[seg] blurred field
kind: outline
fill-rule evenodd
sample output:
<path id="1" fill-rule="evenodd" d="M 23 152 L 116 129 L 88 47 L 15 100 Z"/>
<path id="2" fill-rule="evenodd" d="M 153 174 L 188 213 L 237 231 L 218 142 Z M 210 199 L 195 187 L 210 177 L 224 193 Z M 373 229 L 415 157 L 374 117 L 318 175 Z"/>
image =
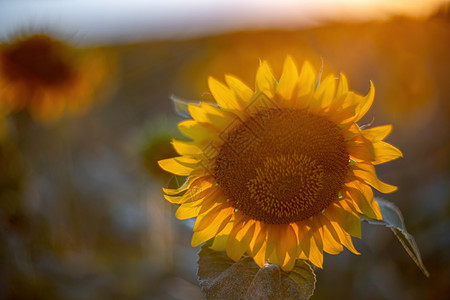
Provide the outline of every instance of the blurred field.
<path id="1" fill-rule="evenodd" d="M 260 59 L 268 59 L 278 77 L 286 54 L 290 54 L 300 63 L 307 58 L 319 69 L 323 62 L 324 73 L 343 71 L 349 79 L 350 88 L 365 95 L 372 79 L 377 92 L 374 105 L 360 124 L 393 124 L 395 130 L 386 140 L 404 151 L 404 158 L 376 168 L 380 178 L 399 187 L 397 193 L 382 196 L 397 204 L 403 212 L 409 232 L 415 236 L 424 262 L 432 276 L 426 279 L 388 229 L 363 225 L 363 239 L 354 241 L 362 256 L 356 256 L 347 252 L 337 256 L 325 255 L 324 270 L 317 270 L 317 288 L 313 299 L 446 299 L 450 292 L 450 140 L 449 136 L 450 120 L 450 20 L 448 12 L 441 12 L 426 20 L 415 20 L 398 17 L 382 23 L 334 24 L 301 31 L 242 32 L 187 41 L 145 42 L 137 44 L 105 47 L 105 51 L 116 55 L 118 63 L 117 92 L 111 100 L 98 106 L 82 117 L 70 117 L 56 124 L 44 125 L 34 121 L 24 112 L 8 117 L 9 137 L 0 145 L 0 299 L 203 299 L 196 281 L 196 248 L 190 248 L 191 222 L 175 220 L 173 207 L 162 198 L 161 186 L 176 184 L 177 179 L 149 171 L 156 160 L 173 155 L 169 147 L 158 146 L 143 160 L 141 153 L 152 137 L 164 142 L 176 131 L 176 117 L 169 96 L 173 94 L 186 99 L 210 101 L 206 83 L 210 75 L 222 80 L 225 73 L 235 74 L 251 85 Z"/>

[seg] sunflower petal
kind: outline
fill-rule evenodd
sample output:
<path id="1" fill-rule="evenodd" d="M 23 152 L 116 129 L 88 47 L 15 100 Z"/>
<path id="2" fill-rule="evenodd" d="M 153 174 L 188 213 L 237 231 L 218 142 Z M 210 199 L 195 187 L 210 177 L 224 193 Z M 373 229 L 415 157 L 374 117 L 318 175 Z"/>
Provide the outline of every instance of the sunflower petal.
<path id="1" fill-rule="evenodd" d="M 203 123 L 199 123 L 194 120 L 186 120 L 179 123 L 178 127 L 181 133 L 197 142 L 197 143 L 201 143 L 205 141 L 209 141 L 215 139 L 218 135 L 218 131 L 211 126 Z"/>
<path id="2" fill-rule="evenodd" d="M 204 179 L 207 180 L 211 177 L 209 176 L 201 177 L 189 176 L 185 181 L 180 187 L 174 189 L 164 188 L 163 189 L 164 193 L 171 196 L 179 194 L 187 190 L 192 184 L 198 180 Z"/>
<path id="3" fill-rule="evenodd" d="M 208 77 L 208 85 L 211 92 L 218 105 L 224 109 L 235 111 L 239 111 L 243 108 L 236 98 L 233 92 L 226 86 L 217 80 L 212 77 Z"/>
<path id="4" fill-rule="evenodd" d="M 330 106 L 334 98 L 336 89 L 336 77 L 334 74 L 330 74 L 322 81 L 317 89 L 314 93 L 313 97 L 318 109 L 325 108 L 326 108 Z M 312 102 L 311 105 L 312 107 Z"/>
<path id="5" fill-rule="evenodd" d="M 372 163 L 376 165 L 383 163 L 394 160 L 403 156 L 402 152 L 399 149 L 392 145 L 382 141 L 378 141 L 374 143 L 373 144 L 375 155 L 375 161 Z"/>
<path id="6" fill-rule="evenodd" d="M 192 247 L 195 247 L 207 241 L 216 236 L 216 234 L 222 230 L 229 222 L 231 218 L 233 210 L 230 206 L 227 208 L 219 208 L 220 213 L 216 215 L 216 220 L 212 222 L 202 230 L 198 231 L 194 231 L 191 243 Z"/>
<path id="7" fill-rule="evenodd" d="M 349 234 L 356 237 L 361 238 L 361 227 L 360 218 L 351 212 L 343 208 L 336 203 L 333 204 L 326 208 L 324 213 L 327 218 L 340 224 L 343 229 Z"/>
<path id="8" fill-rule="evenodd" d="M 247 246 L 253 238 L 253 236 L 255 229 L 255 222 L 252 220 L 248 220 L 236 225 L 232 230 L 228 238 L 226 248 L 226 252 L 229 257 L 235 261 L 239 260 L 245 252 L 247 248 Z"/>
<path id="9" fill-rule="evenodd" d="M 277 230 L 279 234 L 278 235 L 275 252 L 277 263 L 281 266 L 283 270 L 286 270 L 284 263 L 289 263 L 290 260 L 286 261 L 286 256 L 293 257 L 295 260 L 297 248 L 297 238 L 293 229 L 289 224 L 281 224 L 276 226 Z"/>
<path id="10" fill-rule="evenodd" d="M 197 146 L 191 142 L 173 139 L 172 141 L 172 145 L 177 153 L 180 155 L 198 155 L 202 153 L 202 150 Z"/>
<path id="11" fill-rule="evenodd" d="M 258 69 L 256 76 L 256 91 L 260 91 L 267 95 L 269 97 L 273 97 L 273 96 L 275 92 L 275 79 L 273 75 L 269 65 L 267 61 L 263 61 Z"/>
<path id="12" fill-rule="evenodd" d="M 346 145 L 347 150 L 350 156 L 358 161 L 375 161 L 376 157 L 374 146 L 370 141 L 363 136 L 359 135 L 351 141 L 347 142 Z"/>
<path id="13" fill-rule="evenodd" d="M 343 251 L 343 247 L 341 243 L 340 244 L 339 236 L 331 223 L 328 219 L 328 218 L 323 215 L 319 215 L 319 221 L 322 225 L 323 231 L 323 251 L 324 251 L 330 254 L 337 254 Z"/>
<path id="14" fill-rule="evenodd" d="M 264 243 L 261 248 L 255 256 L 253 257 L 256 264 L 261 268 L 263 268 L 267 260 L 266 255 L 265 257 L 266 249 L 266 244 Z"/>
<path id="15" fill-rule="evenodd" d="M 379 191 L 383 193 L 390 193 L 396 191 L 397 187 L 383 182 L 378 179 L 376 175 L 374 166 L 370 164 L 362 163 L 358 163 L 351 166 L 352 171 L 355 177 L 359 178 L 366 183 L 370 185 Z"/>
<path id="16" fill-rule="evenodd" d="M 291 56 L 287 56 L 284 63 L 282 75 L 278 84 L 277 89 L 278 94 L 282 96 L 285 100 L 290 100 L 296 87 L 298 78 L 298 71 L 296 65 Z"/>
<path id="17" fill-rule="evenodd" d="M 159 166 L 164 170 L 170 173 L 182 176 L 189 176 L 197 167 L 197 163 L 187 163 L 180 159 L 184 156 L 180 156 L 182 157 L 171 158 L 165 159 L 158 161 Z"/>
<path id="18" fill-rule="evenodd" d="M 249 243 L 248 254 L 253 257 L 257 254 L 263 245 L 266 239 L 267 234 L 266 231 L 266 227 L 265 223 L 259 222 L 255 222 L 255 228 L 254 239 Z"/>
<path id="19" fill-rule="evenodd" d="M 353 253 L 359 255 L 360 253 L 356 250 L 354 246 L 350 235 L 336 222 L 330 220 L 331 223 L 335 229 L 339 237 L 341 244 L 343 245 L 349 250 Z"/>
<path id="20" fill-rule="evenodd" d="M 388 136 L 392 130 L 392 125 L 384 125 L 382 126 L 374 127 L 369 129 L 361 130 L 361 132 L 364 136 L 365 137 L 373 142 L 381 141 L 382 140 Z"/>
<path id="21" fill-rule="evenodd" d="M 311 246 L 309 255 L 308 259 L 315 265 L 320 268 L 324 267 L 323 266 L 323 235 L 322 230 L 321 230 L 314 225 L 312 225 L 310 235 L 310 244 Z"/>
<path id="22" fill-rule="evenodd" d="M 340 77 L 339 82 L 336 93 L 335 99 L 337 100 L 344 96 L 348 91 L 348 81 L 345 75 L 346 74 L 340 73 Z"/>
<path id="23" fill-rule="evenodd" d="M 219 131 L 221 131 L 228 126 L 233 119 L 236 118 L 236 115 L 227 111 L 223 110 L 216 106 L 204 103 L 199 104 L 201 105 L 195 105 L 191 104 L 187 106 L 190 113 L 194 120 L 200 123 L 206 123 L 211 125 Z"/>
<path id="24" fill-rule="evenodd" d="M 300 97 L 311 94 L 314 89 L 316 78 L 315 71 L 313 67 L 309 61 L 306 61 L 303 65 L 301 70 L 300 73 L 298 81 L 298 95 L 296 96 Z"/>
<path id="25" fill-rule="evenodd" d="M 370 219 L 381 219 L 382 217 L 378 204 L 373 197 L 373 192 L 371 188 L 367 185 L 358 181 L 354 181 L 344 184 L 347 186 L 346 191 L 347 194 L 353 201 L 358 207 L 362 213 Z"/>
<path id="26" fill-rule="evenodd" d="M 181 204 L 194 202 L 200 200 L 205 197 L 210 196 L 215 190 L 211 181 L 205 180 L 201 180 L 192 185 L 184 194 L 180 196 L 176 196 L 164 195 L 165 199 L 172 203 L 177 204 Z"/>
<path id="27" fill-rule="evenodd" d="M 233 217 L 231 217 L 230 220 L 225 226 L 222 230 L 218 231 L 210 248 L 216 251 L 225 251 L 226 249 L 226 244 L 228 237 L 228 236 L 231 231 L 233 227 L 233 220 L 232 222 Z"/>
<path id="28" fill-rule="evenodd" d="M 196 219 L 193 230 L 195 232 L 202 231 L 212 223 L 213 223 L 216 218 L 218 218 L 219 214 L 224 211 L 222 206 L 218 205 L 212 209 L 203 214 L 199 214 Z"/>
<path id="29" fill-rule="evenodd" d="M 288 224 L 285 229 L 283 233 L 283 235 L 280 239 L 280 244 L 282 244 L 284 248 L 282 249 L 286 254 L 285 253 L 285 258 L 281 266 L 281 268 L 285 271 L 290 271 L 294 268 L 296 258 L 298 242 L 297 241 L 297 237 L 293 228 L 290 224 Z"/>
<path id="30" fill-rule="evenodd" d="M 354 121 L 356 122 L 360 120 L 368 111 L 372 105 L 374 100 L 375 94 L 375 89 L 372 81 L 370 81 L 370 88 L 369 92 L 365 97 L 361 97 L 361 99 L 360 103 L 358 107 L 358 114 L 355 120 Z"/>
<path id="31" fill-rule="evenodd" d="M 300 258 L 307 259 L 308 259 L 310 252 L 310 236 L 309 238 L 310 227 L 305 224 L 305 222 L 301 222 L 292 223 L 291 225 L 293 228 L 297 236 L 298 244 L 299 242 L 299 247 L 297 251 L 297 256 L 300 257 L 301 255 L 305 255 Z"/>
<path id="32" fill-rule="evenodd" d="M 268 259 L 276 249 L 277 241 L 279 236 L 279 232 L 277 224 L 268 224 L 266 225 L 267 231 L 267 240 L 266 253 L 265 255 Z"/>
<path id="33" fill-rule="evenodd" d="M 236 97 L 241 100 L 244 104 L 248 104 L 251 100 L 252 97 L 254 93 L 249 87 L 237 78 L 233 76 L 227 75 L 225 75 L 225 80 L 228 85 L 235 94 Z"/>

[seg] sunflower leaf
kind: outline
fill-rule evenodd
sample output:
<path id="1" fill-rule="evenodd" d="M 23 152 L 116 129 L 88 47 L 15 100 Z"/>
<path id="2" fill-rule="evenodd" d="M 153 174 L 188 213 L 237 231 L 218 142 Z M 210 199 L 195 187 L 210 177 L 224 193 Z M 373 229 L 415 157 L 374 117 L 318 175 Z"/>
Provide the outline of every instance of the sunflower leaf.
<path id="1" fill-rule="evenodd" d="M 407 232 L 404 222 L 403 217 L 398 207 L 392 203 L 388 201 L 379 198 L 375 198 L 375 199 L 379 205 L 383 220 L 376 220 L 364 218 L 360 219 L 370 224 L 381 225 L 385 226 L 391 229 L 403 246 L 404 248 L 425 276 L 429 277 L 430 275 L 423 263 L 421 257 L 420 252 L 413 236 Z"/>
<path id="2" fill-rule="evenodd" d="M 191 104 L 198 104 L 201 102 L 199 101 L 188 101 L 184 99 L 179 98 L 173 95 L 171 95 L 170 98 L 172 101 L 174 105 L 175 111 L 178 115 L 184 118 L 192 118 L 188 109 L 188 105 Z"/>
<path id="3" fill-rule="evenodd" d="M 279 266 L 268 264 L 263 268 L 258 267 L 251 257 L 246 257 L 242 258 L 237 262 L 232 261 L 226 254 L 214 251 L 209 248 L 210 243 L 206 243 L 200 250 L 198 263 L 199 267 L 198 274 L 201 288 L 207 299 L 309 299 L 314 292 L 316 279 L 312 268 L 304 260 L 297 260 L 294 268 L 290 273 L 286 273 L 281 270 Z"/>

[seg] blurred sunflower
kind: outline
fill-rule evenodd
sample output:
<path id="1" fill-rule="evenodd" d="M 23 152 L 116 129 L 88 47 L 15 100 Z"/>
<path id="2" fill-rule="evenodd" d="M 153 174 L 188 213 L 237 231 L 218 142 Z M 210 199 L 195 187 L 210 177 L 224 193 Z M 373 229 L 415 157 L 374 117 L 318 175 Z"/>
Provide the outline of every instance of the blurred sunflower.
<path id="1" fill-rule="evenodd" d="M 94 89 L 104 80 L 105 74 L 109 71 L 107 62 L 104 57 L 95 51 L 83 51 L 74 48 L 45 34 L 34 34 L 16 38 L 12 42 L 0 44 L 0 99 L 6 109 L 15 111 L 27 108 L 34 117 L 46 121 L 58 118 L 65 112 L 74 113 L 80 113 L 85 111 L 91 103 Z"/>
<path id="2" fill-rule="evenodd" d="M 379 206 L 374 200 L 371 186 L 384 193 L 394 192 L 397 187 L 381 182 L 376 175 L 374 166 L 403 156 L 400 150 L 382 140 L 391 132 L 391 125 L 362 129 L 355 123 L 369 110 L 374 98 L 374 85 L 365 97 L 348 90 L 347 78 L 342 73 L 338 82 L 332 73 L 320 83 L 310 63 L 306 61 L 299 72 L 292 58 L 286 57 L 280 81 L 276 81 L 267 62 L 262 62 L 257 72 L 255 92 L 235 77 L 225 76 L 227 86 L 209 77 L 209 88 L 218 106 L 204 103 L 187 106 L 193 119 L 179 123 L 179 130 L 193 141 L 173 140 L 173 146 L 180 156 L 159 161 L 160 167 L 171 173 L 188 177 L 184 184 L 176 189 L 164 189 L 168 201 L 181 205 L 175 215 L 181 219 L 197 217 L 193 230 L 192 247 L 214 238 L 212 248 L 218 251 L 225 250 L 228 256 L 236 261 L 245 253 L 253 258 L 261 268 L 267 261 L 281 266 L 284 271 L 291 271 L 297 258 L 307 259 L 320 268 L 323 263 L 323 251 L 332 254 L 340 253 L 344 246 L 357 255 L 350 236 L 361 238 L 360 216 L 381 220 Z"/>

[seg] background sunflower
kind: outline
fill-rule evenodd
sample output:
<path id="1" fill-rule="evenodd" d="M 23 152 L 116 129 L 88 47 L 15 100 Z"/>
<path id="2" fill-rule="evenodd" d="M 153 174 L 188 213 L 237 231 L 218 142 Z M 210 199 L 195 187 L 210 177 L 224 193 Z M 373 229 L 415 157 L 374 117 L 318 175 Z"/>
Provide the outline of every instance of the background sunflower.
<path id="1" fill-rule="evenodd" d="M 0 98 L 6 109 L 17 111 L 23 109 L 28 109 L 32 116 L 45 121 L 50 121 L 60 117 L 66 112 L 72 114 L 85 112 L 93 100 L 95 91 L 104 80 L 106 75 L 112 72 L 112 65 L 111 58 L 107 59 L 104 54 L 98 53 L 98 50 L 79 50 L 45 33 L 22 34 L 0 44 Z"/>

